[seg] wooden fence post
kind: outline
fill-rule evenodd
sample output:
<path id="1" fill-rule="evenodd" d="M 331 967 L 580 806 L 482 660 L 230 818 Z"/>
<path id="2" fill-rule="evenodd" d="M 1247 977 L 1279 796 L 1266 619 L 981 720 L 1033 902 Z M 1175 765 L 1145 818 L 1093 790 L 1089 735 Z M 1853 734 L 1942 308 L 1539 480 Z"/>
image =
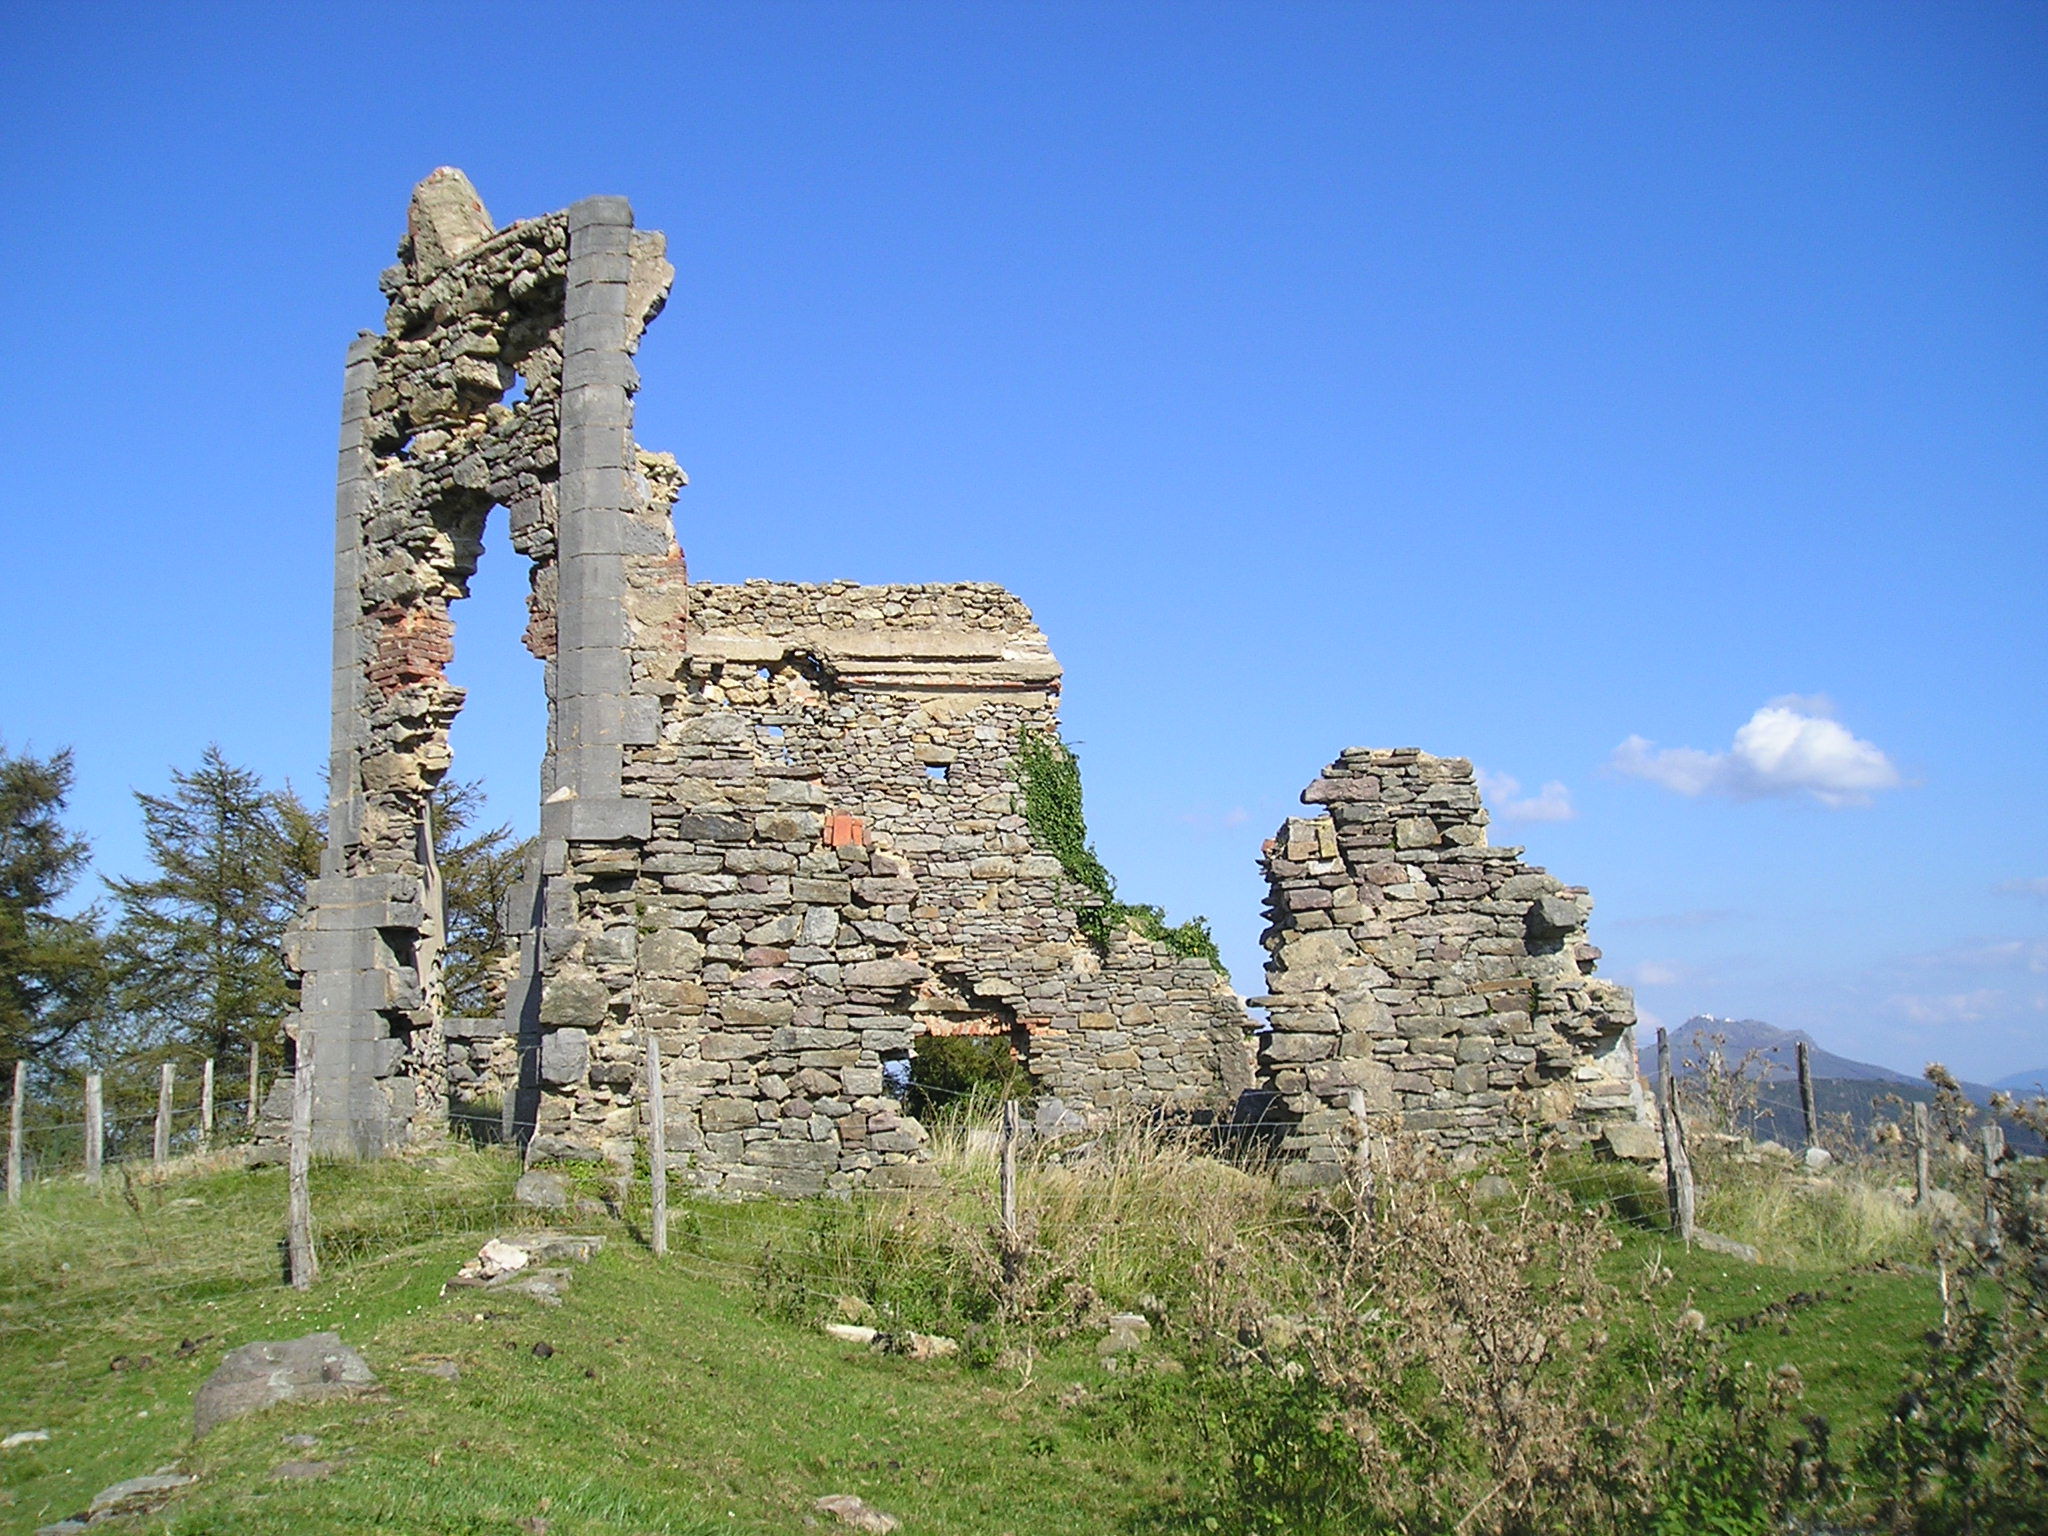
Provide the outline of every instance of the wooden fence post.
<path id="1" fill-rule="evenodd" d="M 163 1172 L 169 1156 L 175 1074 L 175 1067 L 171 1061 L 161 1063 L 158 1102 L 154 1127 L 153 1148 L 153 1166 L 158 1175 Z"/>
<path id="2" fill-rule="evenodd" d="M 1925 1206 L 1930 1198 L 1929 1118 L 1927 1104 L 1922 1101 L 1915 1101 L 1912 1106 L 1913 1135 L 1915 1147 L 1915 1206 Z"/>
<path id="3" fill-rule="evenodd" d="M 1805 1143 L 1808 1148 L 1819 1147 L 1817 1104 L 1811 1068 L 1809 1046 L 1804 1040 L 1796 1044 L 1797 1079 L 1804 1124 Z"/>
<path id="4" fill-rule="evenodd" d="M 1658 1061 L 1659 1095 L 1666 1166 L 1667 1200 L 1673 1223 L 1683 1242 L 1689 1246 L 1693 1241 L 1695 1230 L 1695 1194 L 1671 1066 L 1667 1031 L 1661 1027 L 1658 1031 Z"/>
<path id="5" fill-rule="evenodd" d="M 251 1129 L 256 1125 L 258 1117 L 260 1074 L 260 1043 L 252 1038 L 249 1050 L 248 1079 L 248 1100 L 246 1108 L 246 1123 Z"/>
<path id="6" fill-rule="evenodd" d="M 9 1125 L 9 1138 L 6 1171 L 6 1197 L 8 1205 L 16 1205 L 20 1202 L 22 1175 L 22 1149 L 25 1083 L 27 1067 L 25 1059 L 17 1059 L 14 1064 Z"/>
<path id="7" fill-rule="evenodd" d="M 2002 1126 L 1993 1121 L 1982 1126 L 1983 1193 L 1986 1246 L 1994 1252 L 2002 1248 L 2002 1229 L 1996 1181 L 2001 1178 L 2000 1165 L 2005 1151 Z"/>
<path id="8" fill-rule="evenodd" d="M 101 1072 L 87 1072 L 85 1083 L 84 1145 L 85 1177 L 89 1185 L 97 1185 L 101 1181 L 105 1142 L 103 1100 L 103 1082 Z"/>
<path id="9" fill-rule="evenodd" d="M 301 1291 L 309 1289 L 318 1276 L 318 1264 L 313 1242 L 308 1179 L 313 1112 L 313 1081 L 312 1039 L 309 1032 L 302 1032 L 298 1040 L 292 1088 L 292 1108 L 288 1171 L 288 1255 L 291 1286 Z"/>
<path id="10" fill-rule="evenodd" d="M 668 1175 L 665 1126 L 665 1109 L 659 1039 L 653 1030 L 644 1034 L 650 1122 L 649 1142 L 652 1204 L 651 1225 L 652 1252 L 658 1257 L 668 1253 Z"/>
<path id="11" fill-rule="evenodd" d="M 1012 1283 L 1018 1278 L 1021 1262 L 1021 1241 L 1018 1222 L 1016 1180 L 1017 1145 L 1021 1137 L 1021 1111 L 1016 1099 L 1004 1100 L 1000 1142 L 999 1183 L 1002 1255 L 1006 1283 Z"/>
<path id="12" fill-rule="evenodd" d="M 215 1126 L 215 1062 L 210 1056 L 203 1061 L 200 1118 L 202 1140 L 207 1147 L 211 1147 Z"/>
<path id="13" fill-rule="evenodd" d="M 1354 1086 L 1348 1090 L 1346 1103 L 1355 1138 L 1354 1155 L 1360 1191 L 1370 1191 L 1373 1182 L 1372 1163 L 1372 1144 L 1364 1089 Z"/>

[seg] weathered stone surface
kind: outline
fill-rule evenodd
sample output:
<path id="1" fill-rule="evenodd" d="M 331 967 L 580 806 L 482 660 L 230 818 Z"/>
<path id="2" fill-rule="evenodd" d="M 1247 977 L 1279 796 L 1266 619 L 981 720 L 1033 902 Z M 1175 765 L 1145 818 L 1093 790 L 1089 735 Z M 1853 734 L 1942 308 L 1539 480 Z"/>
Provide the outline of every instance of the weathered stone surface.
<path id="1" fill-rule="evenodd" d="M 1761 1263 L 1760 1253 L 1754 1246 L 1701 1229 L 1695 1229 L 1694 1244 L 1706 1251 L 1717 1253 L 1751 1264 Z"/>
<path id="2" fill-rule="evenodd" d="M 814 1508 L 833 1517 L 847 1528 L 874 1536 L 887 1536 L 900 1528 L 901 1523 L 897 1518 L 867 1504 L 856 1494 L 833 1494 L 815 1500 Z"/>
<path id="3" fill-rule="evenodd" d="M 1660 1133 L 1656 1127 L 1642 1122 L 1631 1121 L 1609 1123 L 1602 1127 L 1601 1135 L 1606 1148 L 1613 1156 L 1625 1160 L 1652 1163 L 1661 1162 L 1663 1154 Z"/>
<path id="4" fill-rule="evenodd" d="M 553 1030 L 542 1037 L 540 1052 L 540 1074 L 544 1082 L 559 1087 L 572 1085 L 583 1079 L 588 1071 L 590 1055 L 590 1035 L 584 1028 L 566 1027 Z"/>
<path id="5" fill-rule="evenodd" d="M 1106 1357 L 1135 1351 L 1142 1348 L 1150 1339 L 1152 1329 L 1149 1319 L 1138 1313 L 1116 1313 L 1109 1318 L 1105 1336 L 1097 1345 L 1097 1354 Z"/>
<path id="6" fill-rule="evenodd" d="M 156 1509 L 177 1491 L 197 1481 L 196 1476 L 163 1469 L 156 1473 L 127 1479 L 110 1486 L 93 1497 L 88 1508 L 88 1523 L 94 1523 L 136 1515 Z"/>
<path id="7" fill-rule="evenodd" d="M 232 1351 L 200 1387 L 194 1402 L 195 1435 L 204 1435 L 218 1423 L 285 1402 L 306 1402 L 353 1396 L 375 1389 L 377 1382 L 366 1361 L 334 1332 L 316 1332 L 294 1340 L 254 1342 Z"/>
<path id="8" fill-rule="evenodd" d="M 514 1200 L 516 1204 L 531 1208 L 549 1210 L 563 1210 L 568 1208 L 570 1196 L 569 1184 L 560 1175 L 543 1170 L 532 1170 L 523 1174 L 514 1185 Z"/>
<path id="9" fill-rule="evenodd" d="M 1575 1142 L 1595 1141 L 1619 1156 L 1656 1158 L 1657 1137 L 1633 1066 L 1633 1003 L 1626 990 L 1592 975 L 1597 955 L 1584 934 L 1591 899 L 1485 841 L 1486 818 L 1469 763 L 1407 750 L 1349 749 L 1309 786 L 1303 801 L 1330 809 L 1326 817 L 1290 818 L 1266 847 L 1271 923 L 1265 936 L 1271 1031 L 1261 1050 L 1294 1128 L 1285 1145 L 1310 1161 L 1285 1176 L 1312 1185 L 1356 1143 L 1353 1099 L 1372 1125 L 1421 1133 L 1450 1149 L 1513 1137 L 1528 1123 L 1558 1126 Z"/>

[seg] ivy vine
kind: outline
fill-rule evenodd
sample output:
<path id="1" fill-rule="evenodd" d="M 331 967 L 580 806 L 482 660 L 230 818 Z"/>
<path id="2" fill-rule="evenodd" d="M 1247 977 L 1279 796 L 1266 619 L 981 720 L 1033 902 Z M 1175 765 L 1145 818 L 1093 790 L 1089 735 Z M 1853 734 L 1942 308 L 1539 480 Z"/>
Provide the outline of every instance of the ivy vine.
<path id="1" fill-rule="evenodd" d="M 1054 854 L 1069 878 L 1097 899 L 1077 912 L 1077 925 L 1100 948 L 1106 949 L 1116 931 L 1127 928 L 1182 955 L 1205 960 L 1222 972 L 1221 956 L 1205 918 L 1199 915 L 1177 925 L 1169 925 L 1162 907 L 1118 902 L 1114 880 L 1087 839 L 1078 757 L 1057 735 L 1024 728 L 1020 731 L 1016 763 L 1027 823 L 1036 842 Z"/>

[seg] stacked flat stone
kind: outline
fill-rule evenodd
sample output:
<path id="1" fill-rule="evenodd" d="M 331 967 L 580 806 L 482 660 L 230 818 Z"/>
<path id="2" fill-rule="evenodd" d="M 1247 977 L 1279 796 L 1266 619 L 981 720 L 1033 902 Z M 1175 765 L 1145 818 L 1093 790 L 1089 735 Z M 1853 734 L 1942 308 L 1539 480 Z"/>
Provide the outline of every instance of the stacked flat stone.
<path id="1" fill-rule="evenodd" d="M 1369 1129 L 1421 1133 L 1447 1148 L 1499 1141 L 1536 1127 L 1586 1142 L 1612 1124 L 1636 1126 L 1649 1118 L 1635 1070 L 1633 1001 L 1625 988 L 1592 976 L 1599 955 L 1585 935 L 1591 898 L 1485 839 L 1486 815 L 1469 761 L 1408 750 L 1349 749 L 1302 793 L 1303 803 L 1327 807 L 1327 815 L 1289 819 L 1267 847 L 1269 987 L 1262 1065 L 1293 1122 L 1285 1147 L 1301 1159 L 1286 1175 L 1297 1183 L 1334 1182 L 1359 1145 L 1361 1103 Z"/>
<path id="2" fill-rule="evenodd" d="M 464 696 L 446 677 L 455 633 L 448 605 L 466 592 L 492 505 L 509 508 L 512 545 L 533 563 L 528 645 L 545 660 L 551 736 L 541 781 L 557 871 L 570 837 L 613 838 L 645 826 L 619 792 L 619 753 L 634 724 L 624 674 L 623 562 L 629 550 L 675 551 L 665 516 L 681 471 L 631 444 L 632 351 L 672 280 L 659 235 L 635 230 L 623 199 L 601 198 L 499 230 L 462 173 L 443 168 L 415 188 L 398 264 L 383 273 L 387 332 L 359 337 L 348 354 L 337 503 L 329 844 L 286 958 L 301 975 L 301 1010 L 292 1028 L 297 1054 L 314 1062 L 314 1134 L 322 1149 L 366 1154 L 439 1133 L 446 1124 L 449 1078 L 437 974 L 443 924 L 427 797 L 451 764 L 447 732 Z"/>
<path id="3" fill-rule="evenodd" d="M 921 1178 L 924 1134 L 884 1092 L 883 1067 L 928 1033 L 991 1033 L 1009 1040 L 1047 1094 L 1080 1111 L 1221 1109 L 1250 1082 L 1249 1017 L 1212 968 L 1131 933 L 1097 951 L 1077 929 L 1077 893 L 1029 834 L 1013 764 L 1022 728 L 1055 732 L 1059 669 L 1022 603 L 994 585 L 691 587 L 671 520 L 681 469 L 632 440 L 633 352 L 673 279 L 659 234 L 637 230 L 624 199 L 603 197 L 498 230 L 461 173 L 443 169 L 416 188 L 398 265 L 384 273 L 388 328 L 350 350 L 337 513 L 330 843 L 291 955 L 304 984 L 295 1034 L 314 1061 L 316 1134 L 323 1147 L 367 1153 L 439 1133 L 451 1095 L 505 1094 L 530 1156 L 630 1159 L 644 1125 L 641 1031 L 654 1030 L 672 1062 L 670 1145 L 700 1184 L 733 1191 L 806 1191 Z M 441 1019 L 438 957 L 443 925 L 427 797 L 449 767 L 448 728 L 463 698 L 445 674 L 454 650 L 450 603 L 466 591 L 492 505 L 509 508 L 513 546 L 532 563 L 527 646 L 544 662 L 549 714 L 538 859 L 519 902 L 526 929 L 501 1026 Z"/>
<path id="4" fill-rule="evenodd" d="M 1031 836 L 1014 767 L 1022 730 L 1056 731 L 1059 669 L 1023 603 L 994 585 L 810 586 L 758 582 L 690 588 L 685 648 L 635 650 L 635 680 L 664 688 L 660 742 L 628 751 L 625 784 L 652 804 L 653 833 L 635 861 L 606 850 L 572 851 L 579 933 L 564 932 L 541 999 L 543 1093 L 532 1146 L 536 1156 L 624 1156 L 643 1131 L 638 1031 L 652 1028 L 664 1046 L 670 1160 L 698 1185 L 731 1193 L 800 1193 L 927 1181 L 923 1131 L 885 1091 L 884 1064 L 910 1056 L 920 1035 L 981 1034 L 1007 1041 L 1044 1095 L 1079 1113 L 1222 1111 L 1251 1083 L 1250 1018 L 1214 968 L 1129 932 L 1099 951 L 1076 926 L 1081 894 Z M 661 642 L 676 574 L 645 568 L 635 575 L 636 634 Z M 859 834 L 834 842 L 827 819 Z"/>

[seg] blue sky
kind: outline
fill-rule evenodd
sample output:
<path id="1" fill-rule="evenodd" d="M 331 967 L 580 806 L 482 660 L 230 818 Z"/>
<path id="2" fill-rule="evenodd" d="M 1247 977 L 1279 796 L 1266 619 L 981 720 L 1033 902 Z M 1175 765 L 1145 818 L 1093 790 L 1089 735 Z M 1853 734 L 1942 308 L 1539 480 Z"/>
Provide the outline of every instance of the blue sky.
<path id="1" fill-rule="evenodd" d="M 2048 520 L 2048 9 L 2038 5 L 1018 5 L 29 7 L 0 11 L 0 280 L 9 301 L 0 436 L 0 738 L 79 756 L 74 813 L 108 871 L 133 871 L 142 850 L 132 799 L 217 740 L 231 758 L 313 790 L 324 749 L 333 456 L 343 347 L 371 327 L 411 184 L 439 163 L 463 166 L 501 222 L 615 191 L 670 237 L 677 290 L 643 350 L 640 437 L 690 470 L 678 530 L 699 579 L 1000 580 L 1029 600 L 1063 662 L 1096 839 L 1128 896 L 1211 917 L 1242 990 L 1259 991 L 1257 851 L 1321 764 L 1352 743 L 1470 756 L 1492 776 L 1496 837 L 1597 895 L 1594 937 L 1650 1016 L 1756 1015 L 1907 1071 L 1937 1057 L 1980 1079 L 2048 1061 L 2048 822 L 2041 783 Z M 537 668 L 515 643 L 523 576 L 498 530 L 458 631 L 458 774 L 483 774 L 498 814 L 528 827 L 541 725 Z"/>

